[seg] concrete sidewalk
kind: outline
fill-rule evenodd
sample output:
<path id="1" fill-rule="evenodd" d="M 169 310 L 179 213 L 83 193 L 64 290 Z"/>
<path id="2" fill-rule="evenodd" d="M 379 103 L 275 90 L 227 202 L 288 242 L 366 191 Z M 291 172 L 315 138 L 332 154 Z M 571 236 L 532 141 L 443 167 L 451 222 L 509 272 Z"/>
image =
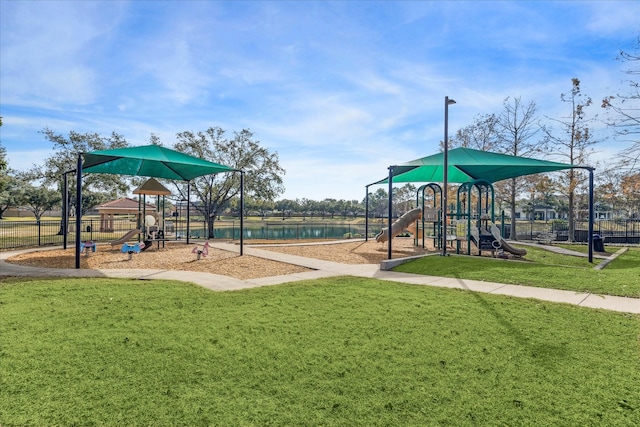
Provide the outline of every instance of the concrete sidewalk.
<path id="1" fill-rule="evenodd" d="M 227 290 L 234 290 L 273 285 L 296 281 L 339 276 L 356 276 L 419 285 L 443 287 L 524 298 L 528 298 L 628 313 L 640 314 L 640 299 L 582 293 L 577 292 L 463 279 L 420 275 L 380 270 L 379 264 L 345 264 L 291 255 L 245 246 L 244 254 L 306 267 L 313 270 L 308 272 L 246 280 L 241 280 L 226 276 L 197 272 L 165 270 L 109 269 L 92 270 L 86 269 L 57 269 L 29 267 L 6 263 L 5 259 L 28 250 L 0 253 L 0 276 L 57 277 L 98 277 L 131 278 L 144 280 L 163 279 L 192 282 L 205 288 L 218 291 Z M 224 250 L 239 253 L 239 247 L 234 244 L 213 242 L 210 246 Z"/>

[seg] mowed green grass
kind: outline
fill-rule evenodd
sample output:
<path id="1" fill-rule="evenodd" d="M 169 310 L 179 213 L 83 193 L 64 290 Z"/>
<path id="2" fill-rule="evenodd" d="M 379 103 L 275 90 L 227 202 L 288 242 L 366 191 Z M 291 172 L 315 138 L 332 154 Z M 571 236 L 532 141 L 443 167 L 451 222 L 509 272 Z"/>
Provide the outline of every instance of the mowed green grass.
<path id="1" fill-rule="evenodd" d="M 300 426 L 551 425 L 574 426 L 594 425 L 637 426 L 640 422 L 640 357 L 638 353 L 639 322 L 637 316 L 523 299 L 349 277 L 343 277 L 230 292 L 213 292 L 180 282 L 101 279 L 28 280 L 6 279 L 0 281 L 0 425 L 139 425 Z"/>
<path id="2" fill-rule="evenodd" d="M 394 267 L 394 271 L 428 275 L 480 280 L 500 283 L 515 284 L 619 296 L 640 298 L 640 248 L 632 248 L 618 257 L 604 269 L 595 271 L 594 267 L 602 261 L 594 258 L 594 263 L 588 263 L 588 258 L 557 254 L 537 247 L 525 246 L 527 253 L 525 261 L 494 259 L 485 257 L 463 256 L 429 256 Z"/>

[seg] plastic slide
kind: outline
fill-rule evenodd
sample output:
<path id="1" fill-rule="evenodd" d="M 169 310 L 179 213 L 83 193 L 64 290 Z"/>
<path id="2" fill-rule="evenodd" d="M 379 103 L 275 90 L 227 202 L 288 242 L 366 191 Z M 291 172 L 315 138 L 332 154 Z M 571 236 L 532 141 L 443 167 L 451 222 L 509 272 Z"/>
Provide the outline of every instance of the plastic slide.
<path id="1" fill-rule="evenodd" d="M 391 233 L 392 237 L 396 236 L 406 229 L 414 222 L 421 218 L 422 215 L 421 208 L 416 208 L 407 212 L 392 224 L 391 229 Z M 376 241 L 382 243 L 387 241 L 389 237 L 388 227 L 386 227 L 375 237 Z"/>
<path id="2" fill-rule="evenodd" d="M 121 238 L 117 240 L 110 242 L 111 245 L 114 246 L 122 244 L 126 242 L 132 238 L 132 237 L 141 233 L 141 229 L 135 229 L 130 231 Z"/>
<path id="3" fill-rule="evenodd" d="M 412 234 L 413 234 L 414 238 L 421 239 L 422 239 L 423 235 L 423 230 L 421 229 L 417 230 L 416 222 L 414 221 L 405 229 Z"/>
<path id="4" fill-rule="evenodd" d="M 503 239 L 497 226 L 493 222 L 491 225 L 491 232 L 494 238 L 499 241 L 501 245 L 500 248 L 507 252 L 511 253 L 513 255 L 521 257 L 527 255 L 527 250 L 523 249 L 516 248 L 510 245 L 507 241 Z"/>

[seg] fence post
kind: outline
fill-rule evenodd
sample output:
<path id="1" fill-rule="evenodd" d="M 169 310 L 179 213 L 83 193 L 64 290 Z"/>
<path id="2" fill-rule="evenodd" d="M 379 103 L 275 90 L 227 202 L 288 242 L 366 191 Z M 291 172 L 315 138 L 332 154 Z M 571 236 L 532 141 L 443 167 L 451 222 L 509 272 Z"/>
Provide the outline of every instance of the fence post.
<path id="1" fill-rule="evenodd" d="M 41 246 L 41 222 L 39 218 L 36 222 L 37 223 L 38 235 L 38 246 Z"/>

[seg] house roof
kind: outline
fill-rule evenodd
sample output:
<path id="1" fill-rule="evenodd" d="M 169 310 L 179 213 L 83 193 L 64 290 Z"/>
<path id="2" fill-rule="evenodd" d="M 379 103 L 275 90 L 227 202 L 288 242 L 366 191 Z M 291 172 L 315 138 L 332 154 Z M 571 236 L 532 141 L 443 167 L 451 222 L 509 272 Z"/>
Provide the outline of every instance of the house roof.
<path id="1" fill-rule="evenodd" d="M 138 213 L 140 208 L 138 200 L 133 199 L 124 197 L 102 204 L 97 207 L 99 213 L 125 213 L 129 214 L 134 213 Z M 145 210 L 150 211 L 156 211 L 156 206 L 145 202 Z"/>

